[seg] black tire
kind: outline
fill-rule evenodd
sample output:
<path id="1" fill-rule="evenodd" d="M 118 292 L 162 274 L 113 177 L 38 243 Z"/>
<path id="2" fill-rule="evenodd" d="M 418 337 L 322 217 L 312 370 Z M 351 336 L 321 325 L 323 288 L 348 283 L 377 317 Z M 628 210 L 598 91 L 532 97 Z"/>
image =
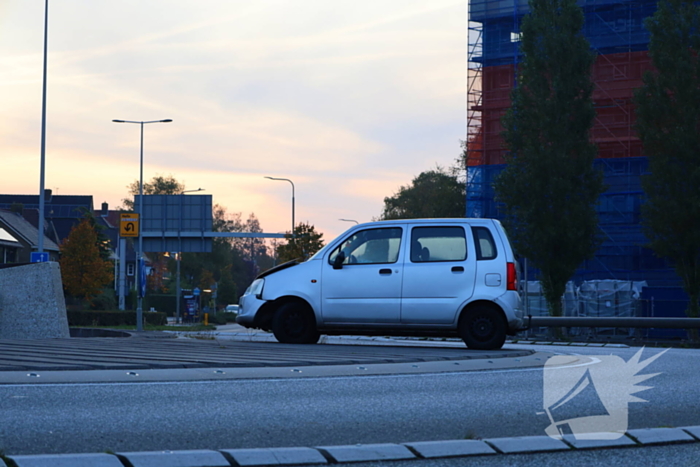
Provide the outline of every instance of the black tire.
<path id="1" fill-rule="evenodd" d="M 468 348 L 478 350 L 496 350 L 502 348 L 505 342 L 507 331 L 507 324 L 501 312 L 492 308 L 485 306 L 478 306 L 471 309 L 467 310 L 460 320 L 459 327 L 459 333 Z"/>
<path id="2" fill-rule="evenodd" d="M 274 315 L 272 323 L 272 330 L 275 337 L 280 343 L 305 344 L 314 344 L 318 342 L 320 335 L 316 328 L 315 318 L 313 313 L 306 305 L 296 302 L 289 302 L 279 307 Z"/>

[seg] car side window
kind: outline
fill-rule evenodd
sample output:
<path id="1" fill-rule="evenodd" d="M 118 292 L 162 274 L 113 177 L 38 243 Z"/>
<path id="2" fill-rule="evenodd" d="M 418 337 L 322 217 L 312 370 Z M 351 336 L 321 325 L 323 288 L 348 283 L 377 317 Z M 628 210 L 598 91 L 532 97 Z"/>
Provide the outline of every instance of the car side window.
<path id="1" fill-rule="evenodd" d="M 329 256 L 329 263 L 334 264 L 337 257 L 342 252 L 344 256 L 343 265 L 362 264 L 372 264 L 395 263 L 398 259 L 402 234 L 402 228 L 380 228 L 363 230 L 355 233 L 343 241 L 339 247 L 335 248 Z"/>
<path id="2" fill-rule="evenodd" d="M 497 249 L 492 235 L 489 229 L 485 227 L 472 227 L 472 231 L 474 236 L 477 256 L 477 260 L 489 260 L 497 258 Z"/>
<path id="3" fill-rule="evenodd" d="M 441 227 L 416 227 L 412 229 L 411 236 L 411 262 L 417 263 L 422 262 L 463 261 L 467 258 L 466 236 L 463 227 L 439 226 Z"/>

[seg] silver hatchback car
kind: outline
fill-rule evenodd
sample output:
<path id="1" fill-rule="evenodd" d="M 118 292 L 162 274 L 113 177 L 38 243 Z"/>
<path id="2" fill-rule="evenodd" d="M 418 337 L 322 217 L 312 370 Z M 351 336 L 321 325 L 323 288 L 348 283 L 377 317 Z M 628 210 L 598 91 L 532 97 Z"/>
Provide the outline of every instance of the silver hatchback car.
<path id="1" fill-rule="evenodd" d="M 471 349 L 497 349 L 502 347 L 508 334 L 514 334 L 523 327 L 523 315 L 517 281 L 517 266 L 511 246 L 500 223 L 492 219 L 422 219 L 373 222 L 354 226 L 303 263 L 294 261 L 282 264 L 263 273 L 252 283 L 241 298 L 237 322 L 246 327 L 272 331 L 278 341 L 285 343 L 316 343 L 321 335 L 356 335 L 460 337 Z"/>

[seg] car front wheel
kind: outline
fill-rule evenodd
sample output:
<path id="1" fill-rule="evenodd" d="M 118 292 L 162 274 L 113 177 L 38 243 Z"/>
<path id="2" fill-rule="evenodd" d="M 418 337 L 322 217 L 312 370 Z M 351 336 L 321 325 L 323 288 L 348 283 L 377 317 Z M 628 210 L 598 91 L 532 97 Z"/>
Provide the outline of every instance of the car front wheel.
<path id="1" fill-rule="evenodd" d="M 317 330 L 314 316 L 312 311 L 306 306 L 300 303 L 294 302 L 283 304 L 275 313 L 272 324 L 272 330 L 275 337 L 280 343 L 307 344 L 313 344 L 318 342 L 320 335 Z"/>
<path id="2" fill-rule="evenodd" d="M 461 318 L 459 325 L 459 333 L 468 348 L 478 350 L 493 350 L 500 349 L 505 342 L 507 329 L 507 324 L 502 314 L 498 311 L 492 308 L 484 306 L 479 306 L 465 312 L 467 313 Z"/>

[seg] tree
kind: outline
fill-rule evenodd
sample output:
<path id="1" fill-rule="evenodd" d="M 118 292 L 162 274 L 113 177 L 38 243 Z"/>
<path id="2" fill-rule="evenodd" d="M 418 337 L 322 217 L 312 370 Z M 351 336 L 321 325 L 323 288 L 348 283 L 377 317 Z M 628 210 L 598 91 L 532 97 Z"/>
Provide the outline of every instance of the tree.
<path id="1" fill-rule="evenodd" d="M 592 164 L 598 150 L 590 140 L 590 130 L 593 124 L 595 113 L 591 96 L 593 87 L 590 77 L 590 70 L 595 58 L 581 32 L 584 17 L 575 0 L 530 0 L 530 13 L 523 18 L 521 50 L 523 57 L 519 70 L 518 84 L 511 94 L 512 104 L 503 119 L 507 166 L 495 181 L 496 199 L 504 205 L 504 222 L 517 253 L 531 260 L 540 270 L 543 290 L 551 316 L 560 316 L 562 312 L 561 300 L 566 283 L 584 260 L 592 258 L 601 241 L 595 205 L 604 188 L 601 171 L 594 169 Z"/>
<path id="2" fill-rule="evenodd" d="M 301 223 L 295 226 L 293 237 L 290 233 L 285 234 L 286 244 L 279 245 L 277 248 L 278 261 L 281 263 L 297 259 L 305 260 L 318 251 L 324 246 L 323 234 L 315 231 L 315 227 L 308 223 Z"/>
<path id="3" fill-rule="evenodd" d="M 64 288 L 69 295 L 84 299 L 90 302 L 92 298 L 100 294 L 103 288 L 113 280 L 111 262 L 102 259 L 97 245 L 97 234 L 90 224 L 89 220 L 85 219 L 71 229 L 70 233 L 61 245 L 60 250 L 61 255 L 60 264 Z"/>
<path id="4" fill-rule="evenodd" d="M 379 219 L 387 220 L 392 219 L 435 218 L 464 217 L 466 196 L 464 183 L 460 182 L 457 176 L 448 173 L 438 166 L 436 169 L 424 172 L 414 178 L 411 185 L 400 187 L 397 193 L 390 197 L 384 198 L 384 210 Z"/>
<path id="5" fill-rule="evenodd" d="M 649 161 L 649 175 L 641 177 L 646 200 L 642 207 L 642 224 L 651 247 L 657 255 L 671 259 L 690 299 L 686 314 L 691 317 L 700 317 L 700 180 L 700 61 L 700 7 L 697 3 L 675 0 L 661 0 L 655 14 L 644 22 L 651 35 L 649 53 L 655 70 L 644 75 L 642 87 L 637 90 L 635 97 L 637 121 L 636 126 L 645 153 Z"/>
<path id="6" fill-rule="evenodd" d="M 173 195 L 182 193 L 185 189 L 185 184 L 179 182 L 171 175 L 165 176 L 157 175 L 152 178 L 150 182 L 145 182 L 143 186 L 143 191 L 144 195 L 154 195 L 158 194 L 163 195 Z M 139 181 L 136 180 L 129 185 L 127 187 L 132 197 L 123 199 L 124 206 L 125 210 L 134 211 L 134 196 L 139 195 Z"/>

